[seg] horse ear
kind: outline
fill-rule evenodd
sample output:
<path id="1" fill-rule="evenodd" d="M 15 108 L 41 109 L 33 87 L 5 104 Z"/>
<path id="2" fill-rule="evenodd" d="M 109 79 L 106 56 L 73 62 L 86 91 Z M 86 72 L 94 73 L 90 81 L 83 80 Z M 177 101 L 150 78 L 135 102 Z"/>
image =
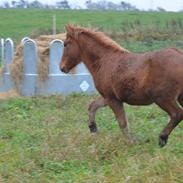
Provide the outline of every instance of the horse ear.
<path id="1" fill-rule="evenodd" d="M 65 27 L 65 28 L 67 32 L 68 33 L 72 33 L 74 29 L 74 26 L 70 24 L 67 24 Z"/>

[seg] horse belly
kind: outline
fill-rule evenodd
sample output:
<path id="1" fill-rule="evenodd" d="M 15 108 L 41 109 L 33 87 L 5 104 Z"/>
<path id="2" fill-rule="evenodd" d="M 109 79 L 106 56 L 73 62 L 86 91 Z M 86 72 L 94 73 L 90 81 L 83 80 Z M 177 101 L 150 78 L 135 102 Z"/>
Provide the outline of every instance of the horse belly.
<path id="1" fill-rule="evenodd" d="M 123 88 L 122 90 L 116 93 L 117 98 L 121 101 L 131 105 L 148 105 L 153 103 L 153 102 L 145 93 L 142 89 L 132 88 Z"/>
<path id="2" fill-rule="evenodd" d="M 125 99 L 124 100 L 125 103 L 132 105 L 149 105 L 153 103 L 153 102 L 148 96 L 144 95 L 131 95 L 131 96 Z"/>

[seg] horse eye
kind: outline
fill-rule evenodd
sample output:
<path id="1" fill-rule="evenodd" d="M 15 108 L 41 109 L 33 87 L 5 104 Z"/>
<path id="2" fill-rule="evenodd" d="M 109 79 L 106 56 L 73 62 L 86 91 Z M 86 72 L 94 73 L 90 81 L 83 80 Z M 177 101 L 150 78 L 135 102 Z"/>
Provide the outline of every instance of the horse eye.
<path id="1" fill-rule="evenodd" d="M 64 47 L 68 46 L 66 45 L 68 44 L 64 42 Z"/>

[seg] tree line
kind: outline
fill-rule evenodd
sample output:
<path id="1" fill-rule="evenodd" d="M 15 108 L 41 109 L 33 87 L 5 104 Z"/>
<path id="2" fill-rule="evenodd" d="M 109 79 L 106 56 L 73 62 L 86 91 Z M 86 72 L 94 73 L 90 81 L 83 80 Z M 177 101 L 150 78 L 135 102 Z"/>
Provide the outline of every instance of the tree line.
<path id="1" fill-rule="evenodd" d="M 80 5 L 70 5 L 68 1 L 66 0 L 57 1 L 56 3 L 51 5 L 49 4 L 43 3 L 38 0 L 34 0 L 30 2 L 26 0 L 16 0 L 18 1 L 12 0 L 11 2 L 5 1 L 2 5 L 1 3 L 0 8 L 31 8 L 50 9 L 80 9 L 99 10 L 108 10 L 127 11 L 140 11 L 138 8 L 130 3 L 124 1 L 118 2 L 120 3 L 115 3 L 111 1 L 105 0 L 99 0 L 98 2 L 94 2 L 91 0 L 86 0 L 85 3 L 85 7 L 81 7 Z M 156 11 L 166 11 L 166 10 L 158 6 Z"/>

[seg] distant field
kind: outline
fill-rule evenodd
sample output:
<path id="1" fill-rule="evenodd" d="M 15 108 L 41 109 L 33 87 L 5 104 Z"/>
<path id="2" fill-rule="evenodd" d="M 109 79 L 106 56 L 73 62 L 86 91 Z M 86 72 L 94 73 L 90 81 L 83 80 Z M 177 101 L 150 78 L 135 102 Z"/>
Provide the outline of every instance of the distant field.
<path id="1" fill-rule="evenodd" d="M 68 23 L 74 23 L 82 25 L 103 28 L 106 32 L 115 30 L 120 31 L 125 27 L 124 22 L 134 23 L 134 22 L 142 24 L 146 26 L 149 26 L 153 24 L 160 24 L 161 28 L 165 26 L 167 21 L 175 20 L 179 19 L 183 21 L 182 13 L 155 13 L 149 12 L 151 13 L 143 12 L 125 12 L 103 11 L 104 12 L 98 11 L 88 11 L 84 10 L 80 11 L 76 10 L 48 10 L 26 9 L 0 9 L 0 37 L 10 37 L 17 40 L 22 38 L 22 37 L 30 35 L 31 32 L 38 29 L 50 29 L 52 25 L 52 16 L 56 14 L 57 20 L 57 28 L 60 32 L 64 30 L 64 25 Z"/>
<path id="2" fill-rule="evenodd" d="M 78 24 L 84 26 L 98 28 L 103 31 L 110 33 L 113 38 L 122 45 L 126 48 L 132 51 L 139 52 L 147 51 L 161 48 L 162 47 L 177 46 L 175 47 L 183 48 L 183 42 L 180 40 L 183 40 L 183 18 L 182 13 L 164 12 L 166 13 L 150 12 L 126 12 L 104 11 L 70 10 L 50 10 L 28 9 L 0 9 L 0 39 L 1 37 L 5 38 L 10 37 L 16 42 L 20 41 L 23 37 L 32 35 L 33 36 L 41 34 L 49 34 L 51 31 L 52 23 L 52 19 L 53 15 L 56 15 L 57 32 L 64 32 L 64 24 L 71 23 Z M 124 38 L 124 34 L 131 32 L 134 35 L 131 37 Z M 122 34 L 123 36 L 118 35 L 118 33 Z"/>
<path id="3" fill-rule="evenodd" d="M 78 24 L 84 26 L 98 28 L 103 31 L 110 33 L 114 39 L 126 48 L 132 51 L 136 52 L 140 52 L 158 49 L 164 47 L 177 46 L 175 47 L 183 48 L 183 42 L 180 40 L 183 40 L 183 18 L 182 13 L 164 12 L 166 13 L 150 12 L 126 12 L 104 11 L 70 10 L 50 10 L 28 9 L 0 9 L 0 39 L 1 37 L 5 38 L 10 37 L 16 42 L 20 41 L 23 37 L 32 35 L 33 36 L 41 34 L 49 34 L 51 31 L 52 23 L 52 19 L 53 15 L 56 15 L 57 32 L 64 32 L 64 24 L 71 23 Z M 117 35 L 117 39 L 115 39 L 117 33 L 124 34 L 128 33 L 131 32 L 133 33 L 132 40 L 129 41 L 128 38 L 121 38 L 121 36 Z M 166 39 L 161 39 L 165 37 L 166 35 Z M 168 33 L 166 32 L 168 29 Z"/>

